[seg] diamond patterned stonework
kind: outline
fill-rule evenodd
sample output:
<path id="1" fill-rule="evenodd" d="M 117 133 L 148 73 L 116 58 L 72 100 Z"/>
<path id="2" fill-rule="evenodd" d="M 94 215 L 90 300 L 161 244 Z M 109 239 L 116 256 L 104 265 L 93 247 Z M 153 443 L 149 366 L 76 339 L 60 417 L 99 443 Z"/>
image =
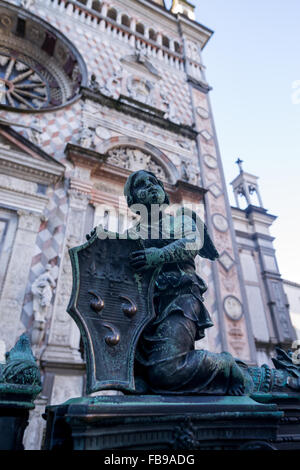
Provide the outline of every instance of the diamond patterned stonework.
<path id="1" fill-rule="evenodd" d="M 200 132 L 201 136 L 207 141 L 210 141 L 212 139 L 212 135 L 205 129 L 204 130 Z"/>
<path id="2" fill-rule="evenodd" d="M 231 256 L 225 251 L 220 255 L 220 256 L 218 260 L 225 269 L 228 272 L 235 263 Z"/>
<path id="3" fill-rule="evenodd" d="M 222 190 L 217 183 L 213 183 L 210 187 L 209 185 L 209 191 L 213 194 L 215 198 L 217 198 L 222 194 Z"/>

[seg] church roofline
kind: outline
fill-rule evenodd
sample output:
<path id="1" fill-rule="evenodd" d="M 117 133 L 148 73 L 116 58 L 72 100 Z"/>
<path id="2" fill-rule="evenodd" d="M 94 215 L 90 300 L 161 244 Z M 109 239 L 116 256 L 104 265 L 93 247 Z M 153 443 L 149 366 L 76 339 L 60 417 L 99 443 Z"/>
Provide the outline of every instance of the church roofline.
<path id="1" fill-rule="evenodd" d="M 65 166 L 63 164 L 47 153 L 38 146 L 7 125 L 4 124 L 4 122 L 0 122 L 0 132 L 2 129 L 4 136 L 5 134 L 11 137 L 13 141 L 20 143 L 22 147 L 26 147 L 28 153 L 34 153 L 39 155 L 43 160 L 55 165 L 62 170 L 65 170 Z"/>
<path id="2" fill-rule="evenodd" d="M 300 289 L 300 283 L 297 283 L 293 281 L 285 280 L 287 279 L 282 279 L 283 283 L 283 284 L 288 285 L 292 287 L 295 287 Z"/>
<path id="3" fill-rule="evenodd" d="M 188 27 L 192 29 L 196 34 L 203 33 L 207 35 L 206 39 L 203 43 L 201 48 L 203 49 L 206 45 L 209 40 L 214 33 L 214 31 L 196 20 L 192 20 L 184 15 L 178 13 L 174 13 L 171 11 L 151 0 L 139 0 L 140 3 L 150 6 L 154 9 L 158 9 L 170 18 L 178 22 L 184 27 Z"/>

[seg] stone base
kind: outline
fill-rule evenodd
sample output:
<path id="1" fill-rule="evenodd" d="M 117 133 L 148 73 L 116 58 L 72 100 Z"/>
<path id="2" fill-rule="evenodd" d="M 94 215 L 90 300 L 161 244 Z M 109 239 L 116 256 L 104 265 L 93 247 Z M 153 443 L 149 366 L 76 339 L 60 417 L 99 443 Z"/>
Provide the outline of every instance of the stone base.
<path id="1" fill-rule="evenodd" d="M 278 432 L 276 438 L 270 441 L 275 448 L 279 450 L 300 450 L 300 394 L 284 393 L 279 393 L 275 394 L 257 394 L 252 397 L 261 403 L 275 403 L 280 411 L 284 412 L 284 415 L 279 422 Z"/>
<path id="2" fill-rule="evenodd" d="M 34 407 L 33 401 L 36 396 L 42 389 L 38 386 L 30 386 L 14 384 L 2 384 L 0 386 L 0 450 L 24 450 L 23 439 L 24 432 L 28 424 L 29 413 Z"/>
<path id="3" fill-rule="evenodd" d="M 0 450 L 24 450 L 23 442 L 23 438 L 24 432 L 28 424 L 29 411 L 24 409 L 8 408 L 0 408 Z"/>
<path id="4" fill-rule="evenodd" d="M 41 363 L 46 365 L 53 364 L 59 364 L 66 365 L 66 367 L 74 367 L 78 366 L 80 367 L 84 366 L 84 362 L 82 358 L 78 349 L 72 348 L 66 346 L 52 345 L 48 345 L 43 354 L 42 353 Z"/>
<path id="5" fill-rule="evenodd" d="M 266 404 L 258 403 L 248 397 L 206 396 L 186 396 L 182 397 L 150 396 L 103 396 L 72 399 L 60 405 L 46 407 L 47 426 L 45 444 L 45 450 L 62 449 L 85 450 L 198 450 L 273 449 L 270 441 L 276 439 L 279 419 L 283 416 L 275 404 Z"/>

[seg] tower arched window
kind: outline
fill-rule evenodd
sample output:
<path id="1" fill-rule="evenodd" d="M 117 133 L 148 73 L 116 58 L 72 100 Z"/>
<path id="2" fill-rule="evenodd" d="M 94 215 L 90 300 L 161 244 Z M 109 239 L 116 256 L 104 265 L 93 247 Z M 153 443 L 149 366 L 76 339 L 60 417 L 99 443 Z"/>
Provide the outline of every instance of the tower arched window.
<path id="1" fill-rule="evenodd" d="M 149 32 L 149 39 L 153 41 L 156 41 L 157 39 L 157 33 L 152 29 L 150 29 Z"/>
<path id="2" fill-rule="evenodd" d="M 117 13 L 116 9 L 112 8 L 110 9 L 109 9 L 107 13 L 107 17 L 113 20 L 114 21 L 118 20 L 117 19 Z"/>
<path id="3" fill-rule="evenodd" d="M 146 34 L 145 33 L 145 28 L 143 24 L 142 23 L 138 23 L 136 26 L 136 32 L 142 35 Z"/>
<path id="4" fill-rule="evenodd" d="M 92 9 L 98 12 L 102 11 L 101 10 L 101 4 L 99 0 L 94 0 L 92 4 Z"/>
<path id="5" fill-rule="evenodd" d="M 180 54 L 181 52 L 181 48 L 180 44 L 176 41 L 174 43 L 174 49 L 176 53 Z"/>
<path id="6" fill-rule="evenodd" d="M 129 28 L 130 28 L 130 19 L 127 15 L 123 14 L 125 15 L 122 15 L 121 20 L 121 24 Z"/>
<path id="7" fill-rule="evenodd" d="M 170 46 L 170 41 L 168 37 L 164 36 L 163 35 L 162 41 L 162 45 L 167 48 L 171 47 Z"/>

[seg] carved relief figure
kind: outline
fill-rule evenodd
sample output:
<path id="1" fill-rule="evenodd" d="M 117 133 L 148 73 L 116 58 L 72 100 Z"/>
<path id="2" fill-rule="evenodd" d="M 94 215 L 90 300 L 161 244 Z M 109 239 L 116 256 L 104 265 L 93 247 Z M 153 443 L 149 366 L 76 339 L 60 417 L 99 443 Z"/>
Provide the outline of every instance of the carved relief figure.
<path id="1" fill-rule="evenodd" d="M 48 264 L 45 271 L 36 279 L 32 285 L 33 303 L 33 310 L 34 320 L 32 328 L 31 339 L 32 344 L 35 351 L 40 344 L 44 336 L 45 326 L 46 322 L 48 319 L 49 306 L 50 307 L 53 294 L 53 290 L 56 284 L 54 279 L 51 274 L 51 266 L 52 265 Z"/>
<path id="2" fill-rule="evenodd" d="M 197 185 L 199 181 L 198 182 L 199 176 L 199 171 L 196 170 L 193 166 L 190 161 L 182 160 L 181 165 L 181 176 L 183 180 L 188 182 L 194 185 Z"/>
<path id="3" fill-rule="evenodd" d="M 85 148 L 94 148 L 94 133 L 92 129 L 88 127 L 89 126 L 85 123 L 83 123 L 83 126 L 81 130 L 80 137 L 80 145 Z"/>
<path id="4" fill-rule="evenodd" d="M 108 152 L 108 157 L 107 162 L 114 165 L 119 166 L 128 170 L 136 170 L 145 169 L 153 172 L 156 176 L 164 181 L 168 180 L 165 170 L 157 163 L 153 159 L 150 154 L 146 154 L 146 153 L 139 149 L 133 148 L 116 148 Z"/>
<path id="5" fill-rule="evenodd" d="M 177 114 L 177 110 L 172 101 L 168 100 L 168 98 L 162 93 L 161 92 L 162 106 L 165 111 L 164 118 L 169 120 L 177 124 L 180 124 L 180 120 Z"/>
<path id="6" fill-rule="evenodd" d="M 52 265 L 48 264 L 45 271 L 36 279 L 32 285 L 33 301 L 33 306 L 34 316 L 35 320 L 41 321 L 45 321 L 47 317 L 48 310 L 52 300 L 53 290 L 56 284 L 51 274 L 51 266 Z"/>
<path id="7" fill-rule="evenodd" d="M 146 104 L 151 105 L 152 103 L 152 94 L 154 86 L 149 80 L 142 78 L 130 76 L 127 82 L 127 87 L 130 97 L 136 100 Z"/>
<path id="8" fill-rule="evenodd" d="M 106 82 L 104 86 L 100 87 L 100 92 L 110 97 L 112 97 L 116 99 L 118 98 L 120 94 L 120 90 L 119 89 L 123 74 L 123 69 L 121 68 L 116 71 L 113 74 Z"/>

